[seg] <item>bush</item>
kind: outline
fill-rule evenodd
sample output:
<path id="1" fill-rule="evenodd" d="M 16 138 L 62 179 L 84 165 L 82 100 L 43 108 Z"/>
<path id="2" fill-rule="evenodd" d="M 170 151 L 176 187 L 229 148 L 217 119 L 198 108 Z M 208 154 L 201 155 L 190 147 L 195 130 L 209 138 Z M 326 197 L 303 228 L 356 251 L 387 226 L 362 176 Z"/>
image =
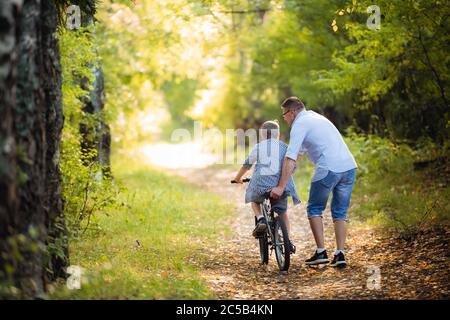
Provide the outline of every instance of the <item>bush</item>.
<path id="1" fill-rule="evenodd" d="M 449 189 L 445 183 L 446 173 L 442 172 L 442 168 L 436 168 L 432 166 L 427 167 L 422 170 L 417 169 L 417 163 L 428 162 L 433 163 L 433 159 L 445 158 L 446 150 L 428 141 L 424 141 L 415 149 L 404 143 L 397 143 L 374 135 L 362 136 L 349 131 L 346 140 L 358 164 L 357 180 L 354 189 L 352 204 L 352 211 L 359 219 L 397 229 L 404 232 L 408 232 L 421 227 L 428 223 L 448 221 L 449 203 Z"/>

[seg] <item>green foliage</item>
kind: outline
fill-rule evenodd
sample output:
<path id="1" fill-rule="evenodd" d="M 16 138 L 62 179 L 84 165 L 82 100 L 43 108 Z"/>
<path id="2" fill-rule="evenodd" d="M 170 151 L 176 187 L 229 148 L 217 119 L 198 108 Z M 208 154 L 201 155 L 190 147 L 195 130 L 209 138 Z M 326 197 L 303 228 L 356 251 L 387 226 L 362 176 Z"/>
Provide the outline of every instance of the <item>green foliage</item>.
<path id="1" fill-rule="evenodd" d="M 375 3 L 381 8 L 382 18 L 380 31 L 369 30 L 365 25 L 364 15 L 366 8 L 373 3 L 369 1 L 353 2 L 349 7 L 349 12 L 342 10 L 343 14 L 335 19 L 341 28 L 336 33 L 349 40 L 349 44 L 334 53 L 333 58 L 334 67 L 316 72 L 321 77 L 315 82 L 326 88 L 331 88 L 336 95 L 341 96 L 351 94 L 354 98 L 352 104 L 353 114 L 357 116 L 356 123 L 367 132 L 385 134 L 385 129 L 391 137 L 416 140 L 420 137 L 429 137 L 442 144 L 448 138 L 449 104 L 448 91 L 450 87 L 449 66 L 449 57 L 446 49 L 449 40 L 448 5 L 445 1 L 411 0 L 413 1 L 379 1 Z"/>
<path id="2" fill-rule="evenodd" d="M 65 203 L 65 209 L 66 223 L 70 232 L 72 237 L 83 235 L 88 229 L 101 230 L 96 223 L 97 219 L 96 213 L 103 212 L 107 209 L 118 206 L 117 197 L 119 192 L 123 189 L 107 174 L 103 174 L 104 168 L 97 162 L 90 160 L 96 155 L 91 151 L 87 151 L 82 153 L 78 141 L 64 140 L 65 146 L 61 158 L 61 169 L 63 176 L 63 192 Z M 84 162 L 90 163 L 87 166 Z"/>
<path id="3" fill-rule="evenodd" d="M 97 118 L 102 115 L 89 115 L 83 111 L 82 97 L 87 97 L 92 86 L 89 84 L 94 78 L 92 65 L 98 63 L 93 41 L 90 35 L 93 31 L 93 27 L 72 31 L 65 31 L 60 34 L 60 45 L 63 82 L 63 108 L 65 120 L 62 135 L 61 158 L 60 166 L 62 173 L 62 187 L 65 209 L 66 222 L 70 233 L 73 237 L 81 235 L 90 228 L 95 228 L 96 218 L 95 214 L 109 207 L 116 205 L 117 194 L 120 188 L 105 171 L 101 164 L 92 160 L 96 157 L 96 150 L 88 149 L 82 149 L 80 128 L 81 124 L 95 133 Z M 89 81 L 87 86 L 82 86 L 82 79 Z M 58 248 L 49 248 L 54 251 Z"/>
<path id="4" fill-rule="evenodd" d="M 417 165 L 425 160 L 439 158 L 448 159 L 448 151 L 443 150 L 437 145 L 429 141 L 421 145 L 419 149 L 414 149 L 403 143 L 396 143 L 373 135 L 365 136 L 359 136 L 349 131 L 347 142 L 358 164 L 357 181 L 354 188 L 353 203 L 351 212 L 363 220 L 397 229 L 402 232 L 407 232 L 430 223 L 449 222 L 448 212 L 450 208 L 447 200 L 450 194 L 450 189 L 446 182 L 448 173 L 444 167 L 429 166 L 420 170 Z"/>

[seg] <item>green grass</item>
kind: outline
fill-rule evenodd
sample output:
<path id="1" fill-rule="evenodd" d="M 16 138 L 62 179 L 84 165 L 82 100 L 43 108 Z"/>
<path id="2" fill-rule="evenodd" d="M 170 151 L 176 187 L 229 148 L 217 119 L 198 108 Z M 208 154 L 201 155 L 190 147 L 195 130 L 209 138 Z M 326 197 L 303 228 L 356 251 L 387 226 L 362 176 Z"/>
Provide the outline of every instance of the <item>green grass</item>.
<path id="1" fill-rule="evenodd" d="M 206 299 L 214 297 L 200 277 L 199 268 L 192 263 L 192 259 L 204 261 L 206 252 L 202 248 L 213 246 L 216 241 L 220 241 L 219 237 L 228 231 L 217 223 L 221 215 L 229 213 L 233 210 L 215 195 L 209 194 L 187 183 L 181 178 L 170 176 L 156 169 L 133 162 L 121 161 L 113 166 L 115 176 L 128 190 L 121 194 L 122 208 L 114 211 L 98 215 L 97 222 L 101 229 L 100 233 L 87 235 L 76 241 L 72 241 L 70 247 L 71 264 L 84 268 L 87 281 L 79 290 L 68 290 L 63 282 L 56 286 L 50 298 L 57 299 Z"/>

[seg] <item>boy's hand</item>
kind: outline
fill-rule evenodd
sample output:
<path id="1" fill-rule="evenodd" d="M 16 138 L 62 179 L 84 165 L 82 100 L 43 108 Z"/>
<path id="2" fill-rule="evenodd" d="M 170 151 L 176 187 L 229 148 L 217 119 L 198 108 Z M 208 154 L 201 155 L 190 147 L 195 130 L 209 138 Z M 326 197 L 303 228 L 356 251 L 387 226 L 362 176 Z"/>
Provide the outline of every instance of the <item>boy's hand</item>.
<path id="1" fill-rule="evenodd" d="M 232 184 L 233 183 L 243 184 L 242 178 L 240 179 L 236 179 L 236 178 L 232 180 Z"/>
<path id="2" fill-rule="evenodd" d="M 284 188 L 280 187 L 277 186 L 277 187 L 272 188 L 271 191 L 270 196 L 274 199 L 279 199 L 282 195 L 284 191 Z"/>

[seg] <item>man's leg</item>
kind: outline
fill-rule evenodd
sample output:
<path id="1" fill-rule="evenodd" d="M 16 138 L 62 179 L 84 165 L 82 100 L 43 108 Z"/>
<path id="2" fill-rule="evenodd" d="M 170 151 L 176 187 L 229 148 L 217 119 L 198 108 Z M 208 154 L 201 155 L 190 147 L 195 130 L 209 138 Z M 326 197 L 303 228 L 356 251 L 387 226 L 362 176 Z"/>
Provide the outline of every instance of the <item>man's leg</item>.
<path id="1" fill-rule="evenodd" d="M 317 246 L 317 248 L 324 248 L 324 231 L 322 217 L 320 216 L 314 216 L 309 219 L 310 226 Z"/>
<path id="2" fill-rule="evenodd" d="M 344 253 L 346 234 L 346 227 L 347 211 L 349 207 L 352 190 L 355 179 L 355 170 L 351 170 L 342 174 L 342 177 L 333 190 L 333 197 L 331 203 L 331 209 L 334 225 L 336 241 L 336 249 L 334 258 L 332 262 L 332 266 L 345 266 L 346 264 Z"/>
<path id="3" fill-rule="evenodd" d="M 309 196 L 307 208 L 307 212 L 310 225 L 317 247 L 318 248 L 324 248 L 324 230 L 323 225 L 322 214 L 326 207 L 331 190 L 332 184 L 329 188 L 328 185 L 333 183 L 333 177 L 330 172 L 324 179 L 317 181 L 311 183 Z"/>
<path id="4" fill-rule="evenodd" d="M 346 221 L 344 220 L 336 220 L 334 223 L 334 227 L 336 239 L 336 244 L 337 250 L 341 250 L 343 251 L 344 249 L 346 237 Z"/>
<path id="5" fill-rule="evenodd" d="M 309 198 L 307 208 L 308 217 L 310 225 L 317 247 L 317 249 L 312 257 L 304 261 L 308 265 L 315 265 L 323 263 L 328 263 L 329 261 L 324 245 L 324 231 L 322 218 L 322 214 L 326 207 L 329 196 L 332 186 L 334 177 L 330 172 L 324 179 L 317 181 L 311 183 Z"/>

